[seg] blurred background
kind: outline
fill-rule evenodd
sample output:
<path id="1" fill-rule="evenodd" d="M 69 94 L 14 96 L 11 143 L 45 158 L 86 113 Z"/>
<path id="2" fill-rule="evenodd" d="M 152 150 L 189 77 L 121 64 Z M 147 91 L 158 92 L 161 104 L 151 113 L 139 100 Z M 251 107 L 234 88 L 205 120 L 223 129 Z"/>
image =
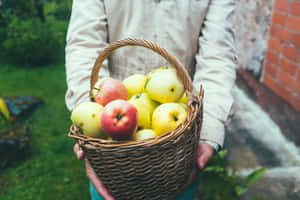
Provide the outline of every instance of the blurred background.
<path id="1" fill-rule="evenodd" d="M 239 0 L 235 20 L 236 39 L 238 50 L 239 66 L 236 71 L 237 75 L 236 86 L 233 91 L 235 99 L 234 111 L 228 124 L 225 145 L 225 150 L 216 155 L 209 165 L 201 174 L 202 181 L 199 190 L 199 199 L 210 200 L 260 199 L 281 200 L 300 200 L 300 56 L 300 2 L 296 0 Z M 89 199 L 88 182 L 85 173 L 83 162 L 76 159 L 72 151 L 74 141 L 66 136 L 71 122 L 64 101 L 66 86 L 64 59 L 65 36 L 71 11 L 72 0 L 0 0 L 0 146 L 0 200 L 55 199 Z"/>

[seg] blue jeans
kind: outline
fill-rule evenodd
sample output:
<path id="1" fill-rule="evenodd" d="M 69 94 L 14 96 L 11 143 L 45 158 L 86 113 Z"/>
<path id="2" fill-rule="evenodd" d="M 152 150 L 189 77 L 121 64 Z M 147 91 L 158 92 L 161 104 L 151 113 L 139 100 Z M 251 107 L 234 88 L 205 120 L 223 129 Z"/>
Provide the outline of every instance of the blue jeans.
<path id="1" fill-rule="evenodd" d="M 197 191 L 197 190 L 199 183 L 199 179 L 196 179 L 187 189 L 181 196 L 176 199 L 179 200 L 193 200 L 195 198 Z M 90 188 L 91 200 L 104 200 L 97 192 L 92 183 L 90 181 Z"/>

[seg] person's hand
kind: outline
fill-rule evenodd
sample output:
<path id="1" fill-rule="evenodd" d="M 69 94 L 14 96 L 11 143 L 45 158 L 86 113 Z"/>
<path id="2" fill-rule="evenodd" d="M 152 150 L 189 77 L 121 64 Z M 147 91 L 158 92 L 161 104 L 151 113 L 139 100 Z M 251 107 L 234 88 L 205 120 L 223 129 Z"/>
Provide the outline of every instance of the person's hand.
<path id="1" fill-rule="evenodd" d="M 214 147 L 213 149 L 212 145 L 205 143 L 199 143 L 197 155 L 197 163 L 198 167 L 200 170 L 204 169 L 207 163 L 213 156 L 214 152 Z"/>
<path id="2" fill-rule="evenodd" d="M 208 162 L 213 156 L 214 152 L 214 147 L 213 149 L 212 145 L 205 143 L 199 143 L 198 147 L 197 156 L 197 167 L 199 168 L 194 168 L 191 173 L 187 183 L 187 185 L 190 185 L 195 179 L 199 174 L 200 171 L 205 168 L 205 167 Z"/>
<path id="3" fill-rule="evenodd" d="M 89 162 L 85 157 L 84 159 L 84 153 L 80 148 L 78 144 L 75 144 L 73 149 L 75 154 L 79 160 L 85 160 L 86 174 L 86 175 L 93 185 L 98 193 L 100 195 L 106 200 L 114 200 L 114 198 L 112 197 L 104 186 L 103 184 L 91 166 Z"/>

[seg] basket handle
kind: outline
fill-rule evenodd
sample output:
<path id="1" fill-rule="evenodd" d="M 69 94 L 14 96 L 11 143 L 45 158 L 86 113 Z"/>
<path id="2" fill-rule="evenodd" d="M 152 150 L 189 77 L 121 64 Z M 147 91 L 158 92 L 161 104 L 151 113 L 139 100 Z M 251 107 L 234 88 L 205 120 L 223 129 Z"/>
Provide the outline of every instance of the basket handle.
<path id="1" fill-rule="evenodd" d="M 161 47 L 157 44 L 151 41 L 143 39 L 133 38 L 128 38 L 116 41 L 115 41 L 106 46 L 97 58 L 92 70 L 90 86 L 90 98 L 92 98 L 92 90 L 98 79 L 98 77 L 99 71 L 105 59 L 115 50 L 121 47 L 128 46 L 139 46 L 147 48 L 157 53 L 167 60 L 172 66 L 176 68 L 177 72 L 177 75 L 183 84 L 185 89 L 186 90 L 192 93 L 193 91 L 193 87 L 191 79 L 188 73 L 185 68 L 182 64 L 176 57 L 172 55 L 165 49 Z"/>

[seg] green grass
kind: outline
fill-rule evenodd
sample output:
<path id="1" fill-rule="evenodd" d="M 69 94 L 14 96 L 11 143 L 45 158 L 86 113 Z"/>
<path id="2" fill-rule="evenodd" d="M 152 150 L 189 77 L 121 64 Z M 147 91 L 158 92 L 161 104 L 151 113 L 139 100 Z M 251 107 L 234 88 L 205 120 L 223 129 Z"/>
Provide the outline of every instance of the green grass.
<path id="1" fill-rule="evenodd" d="M 73 154 L 72 149 L 74 140 L 66 136 L 70 125 L 69 111 L 66 108 L 64 98 L 66 89 L 65 72 L 64 65 L 62 64 L 37 68 L 18 68 L 14 66 L 1 64 L 0 67 L 0 96 L 21 95 L 32 95 L 42 97 L 45 102 L 43 105 L 38 106 L 30 116 L 21 122 L 29 126 L 30 132 L 30 156 L 23 161 L 15 163 L 11 166 L 0 173 L 0 200 L 16 200 L 39 199 L 48 200 L 59 199 L 70 200 L 89 199 L 88 186 L 88 181 L 85 175 L 84 165 L 82 161 L 78 161 Z"/>

